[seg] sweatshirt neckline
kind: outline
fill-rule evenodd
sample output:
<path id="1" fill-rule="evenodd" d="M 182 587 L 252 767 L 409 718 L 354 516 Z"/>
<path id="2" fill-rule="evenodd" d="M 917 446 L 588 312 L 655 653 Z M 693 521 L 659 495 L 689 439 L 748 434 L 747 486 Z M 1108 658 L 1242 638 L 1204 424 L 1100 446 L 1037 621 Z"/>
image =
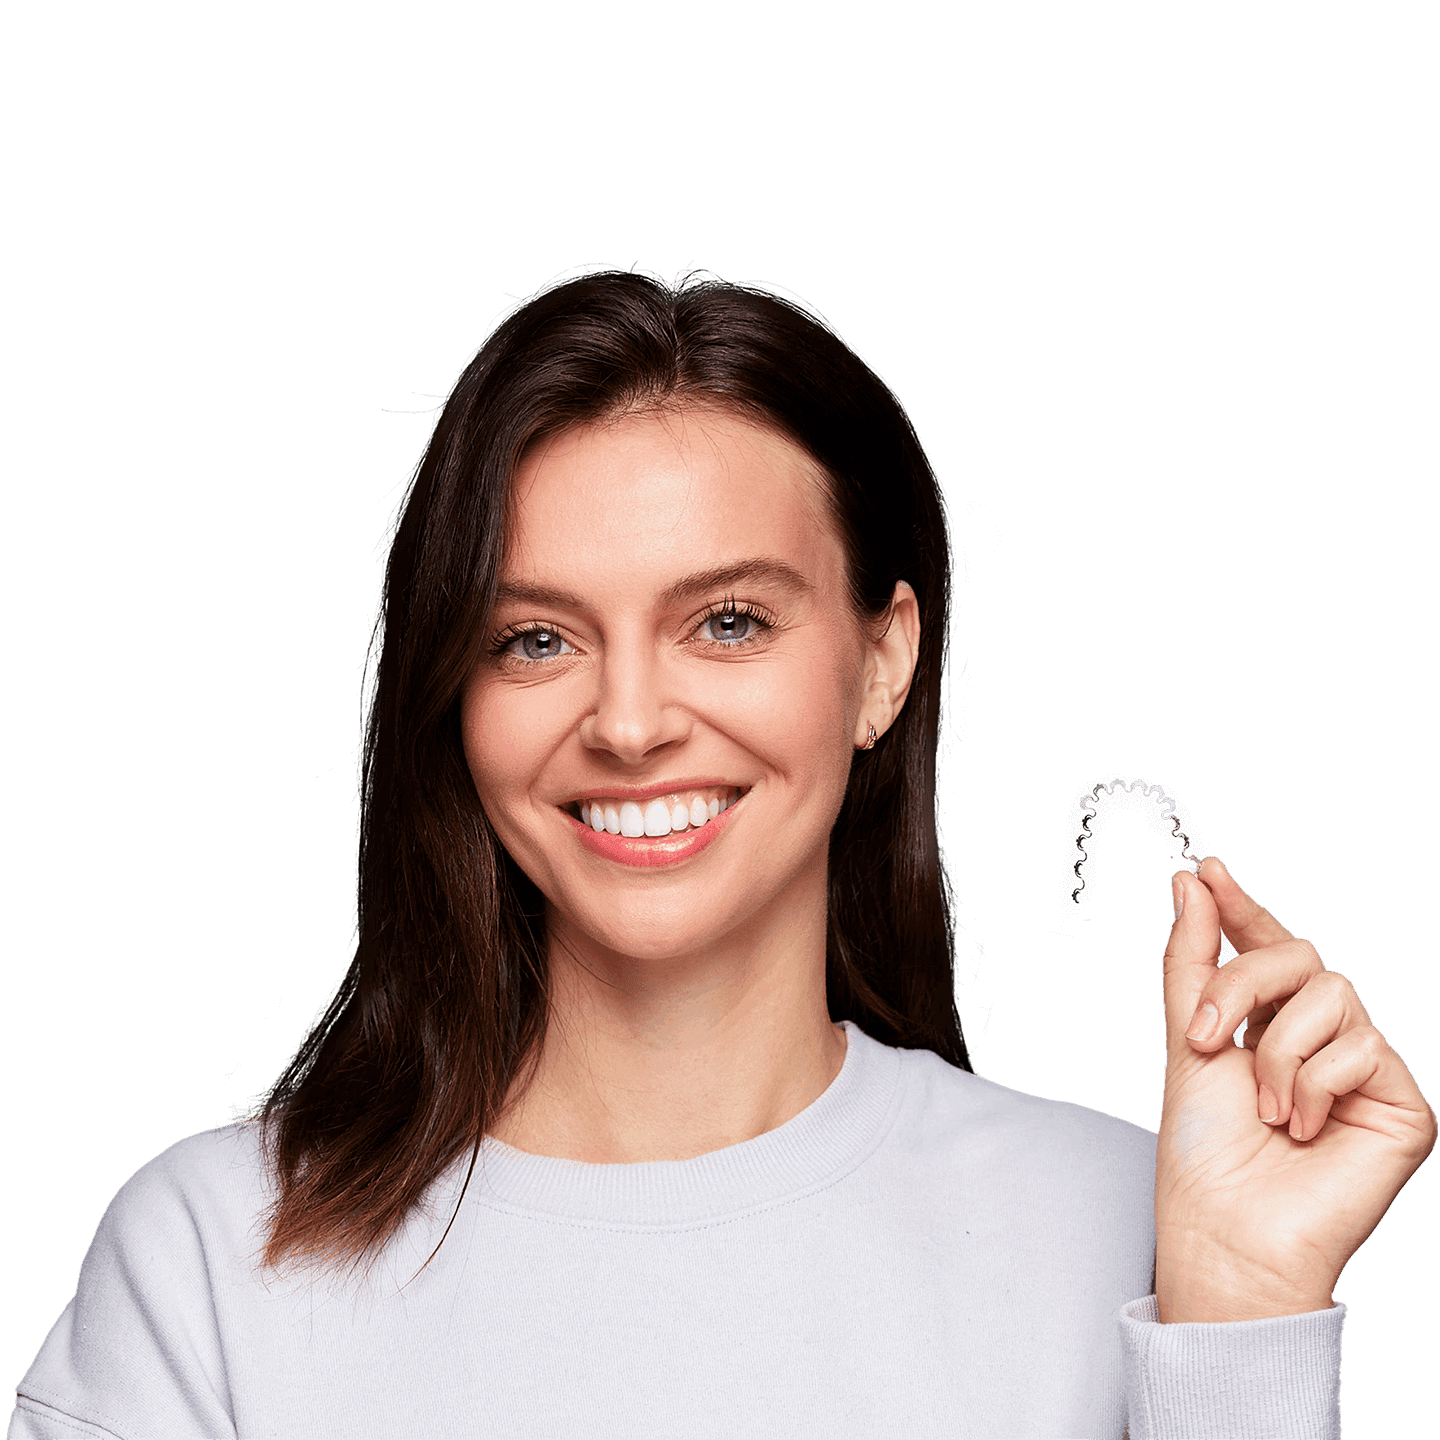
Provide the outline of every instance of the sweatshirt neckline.
<path id="1" fill-rule="evenodd" d="M 878 1042 L 845 1019 L 847 1050 L 840 1070 L 823 1093 L 783 1125 L 751 1139 L 685 1160 L 604 1164 L 535 1155 L 488 1136 L 484 1138 L 470 1184 L 484 1204 L 557 1218 L 620 1227 L 667 1228 L 730 1217 L 829 1182 L 861 1162 L 879 1143 L 893 1121 L 904 1052 Z"/>

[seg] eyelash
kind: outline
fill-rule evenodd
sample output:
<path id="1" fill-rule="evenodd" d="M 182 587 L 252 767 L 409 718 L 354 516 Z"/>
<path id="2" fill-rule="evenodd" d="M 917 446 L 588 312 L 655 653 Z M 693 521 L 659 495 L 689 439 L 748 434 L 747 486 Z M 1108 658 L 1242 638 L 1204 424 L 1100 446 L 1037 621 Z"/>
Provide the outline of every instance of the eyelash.
<path id="1" fill-rule="evenodd" d="M 726 642 L 712 640 L 708 642 L 714 648 L 730 651 L 746 648 L 775 628 L 775 621 L 758 607 L 747 602 L 741 603 L 731 598 L 708 607 L 697 619 L 692 637 L 717 615 L 749 619 L 757 628 L 758 634 L 738 641 Z M 547 662 L 530 660 L 506 654 L 510 645 L 530 634 L 543 633 L 560 636 L 560 628 L 540 621 L 525 624 L 508 626 L 493 638 L 489 647 L 492 657 L 517 659 L 526 664 L 543 664 Z"/>
<path id="2" fill-rule="evenodd" d="M 737 618 L 746 618 L 754 622 L 758 632 L 756 636 L 733 642 L 709 641 L 724 650 L 736 650 L 746 647 L 775 629 L 775 622 L 770 616 L 752 604 L 736 602 L 733 597 L 709 608 L 698 618 L 695 629 L 698 633 L 711 619 L 721 615 Z"/>

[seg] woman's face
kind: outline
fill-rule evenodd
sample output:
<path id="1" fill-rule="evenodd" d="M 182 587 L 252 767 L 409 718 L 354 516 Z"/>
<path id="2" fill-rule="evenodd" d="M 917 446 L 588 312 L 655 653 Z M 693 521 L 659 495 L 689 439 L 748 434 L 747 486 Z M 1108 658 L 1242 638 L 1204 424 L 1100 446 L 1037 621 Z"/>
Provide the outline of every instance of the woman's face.
<path id="1" fill-rule="evenodd" d="M 823 905 L 827 841 L 844 794 L 854 745 L 864 737 L 873 652 L 847 601 L 845 559 L 814 462 L 793 443 L 748 421 L 712 409 L 687 409 L 573 429 L 535 448 L 516 471 L 513 538 L 487 649 L 462 694 L 464 751 L 483 807 L 507 850 L 546 896 L 551 938 L 649 959 L 700 953 L 772 923 L 798 898 Z"/>

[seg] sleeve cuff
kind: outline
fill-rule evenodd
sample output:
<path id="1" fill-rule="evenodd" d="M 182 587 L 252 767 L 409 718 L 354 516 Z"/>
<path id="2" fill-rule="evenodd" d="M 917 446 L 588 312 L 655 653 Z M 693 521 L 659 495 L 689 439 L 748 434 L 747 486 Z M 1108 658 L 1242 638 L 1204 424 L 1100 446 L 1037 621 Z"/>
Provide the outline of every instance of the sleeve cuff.
<path id="1" fill-rule="evenodd" d="M 1346 1307 L 1342 1304 L 1314 1312 L 1238 1322 L 1159 1324 L 1156 1295 L 1128 1303 L 1118 1312 L 1129 1396 L 1129 1440 L 1334 1440 L 1340 1440 L 1339 1379 L 1341 1333 Z"/>

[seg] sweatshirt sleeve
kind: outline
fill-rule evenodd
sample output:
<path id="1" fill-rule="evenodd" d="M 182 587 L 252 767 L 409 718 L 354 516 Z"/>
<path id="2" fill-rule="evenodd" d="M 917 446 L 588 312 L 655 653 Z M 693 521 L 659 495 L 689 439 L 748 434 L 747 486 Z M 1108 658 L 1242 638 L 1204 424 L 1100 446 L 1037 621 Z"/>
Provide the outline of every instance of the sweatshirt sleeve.
<path id="1" fill-rule="evenodd" d="M 1301 1314 L 1237 1322 L 1159 1324 L 1157 1296 L 1151 1295 L 1124 1306 L 1119 1313 L 1127 1385 L 1130 1440 L 1340 1440 L 1339 1391 L 1340 1341 L 1346 1306 Z"/>
<path id="2" fill-rule="evenodd" d="M 52 1329 L 19 1387 L 9 1430 L 10 1440 L 56 1440 L 81 1435 L 130 1440 L 234 1436 L 222 1348 L 197 1215 L 185 1188 L 175 1148 L 148 1164 L 124 1186 L 108 1208 L 82 1265 L 76 1294 Z"/>

